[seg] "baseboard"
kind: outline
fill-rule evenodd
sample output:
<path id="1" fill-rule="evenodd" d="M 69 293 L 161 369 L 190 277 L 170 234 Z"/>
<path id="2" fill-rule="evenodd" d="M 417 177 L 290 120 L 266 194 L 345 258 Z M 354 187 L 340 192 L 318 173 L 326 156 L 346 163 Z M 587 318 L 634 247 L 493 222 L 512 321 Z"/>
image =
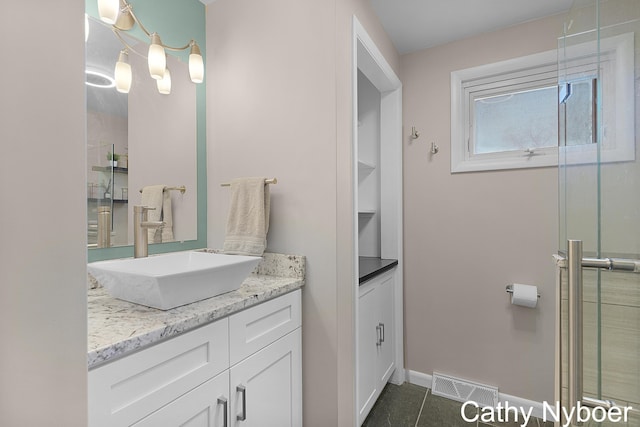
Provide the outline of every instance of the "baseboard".
<path id="1" fill-rule="evenodd" d="M 500 393 L 499 393 L 498 397 L 501 404 L 508 402 L 509 406 L 528 408 L 533 408 L 532 415 L 538 418 L 543 418 L 543 403 L 530 400 L 516 396 Z M 433 380 L 432 375 L 430 375 L 411 370 L 406 370 L 406 381 L 410 383 L 431 389 Z"/>
<path id="2" fill-rule="evenodd" d="M 406 370 L 406 381 L 412 384 L 418 385 L 427 388 L 431 389 L 433 380 L 432 379 L 432 375 L 430 375 L 415 371 L 411 370 Z"/>
<path id="3" fill-rule="evenodd" d="M 396 368 L 390 377 L 389 382 L 390 382 L 396 385 L 400 385 L 405 382 L 407 376 L 404 369 L 400 368 Z"/>

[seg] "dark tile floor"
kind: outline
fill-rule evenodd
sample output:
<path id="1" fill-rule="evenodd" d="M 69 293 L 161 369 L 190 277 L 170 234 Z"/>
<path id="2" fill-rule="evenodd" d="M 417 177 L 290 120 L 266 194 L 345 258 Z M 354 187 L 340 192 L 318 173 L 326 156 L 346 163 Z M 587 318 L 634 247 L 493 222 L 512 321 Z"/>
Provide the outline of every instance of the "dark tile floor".
<path id="1" fill-rule="evenodd" d="M 389 383 L 385 388 L 365 421 L 363 427 L 475 427 L 514 427 L 521 425 L 517 422 L 485 424 L 479 421 L 475 422 L 466 422 L 460 412 L 462 404 L 458 402 L 432 394 L 429 389 L 408 383 L 399 386 Z M 553 427 L 553 423 L 549 422 L 545 423 L 540 420 L 531 418 L 527 427 Z M 476 410 L 470 411 L 467 407 L 466 418 L 474 418 Z"/>

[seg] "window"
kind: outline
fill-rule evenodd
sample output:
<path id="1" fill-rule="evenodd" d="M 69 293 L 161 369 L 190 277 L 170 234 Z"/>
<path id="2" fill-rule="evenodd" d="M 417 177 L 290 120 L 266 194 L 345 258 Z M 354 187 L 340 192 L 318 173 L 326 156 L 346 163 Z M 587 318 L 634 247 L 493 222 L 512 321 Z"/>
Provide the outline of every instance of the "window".
<path id="1" fill-rule="evenodd" d="M 600 56 L 594 55 L 595 47 L 588 43 L 572 46 L 572 61 L 564 70 L 563 83 L 558 90 L 557 54 L 555 50 L 452 72 L 451 77 L 451 173 L 463 172 L 553 166 L 558 165 L 558 103 L 563 102 L 563 121 L 580 124 L 575 126 L 561 126 L 563 143 L 574 153 L 571 157 L 573 163 L 585 163 L 594 157 L 588 154 L 595 152 L 597 139 L 596 131 L 598 78 L 602 79 L 602 98 L 609 101 L 603 109 L 602 119 L 609 132 L 603 136 L 602 151 L 610 154 L 602 157 L 603 161 L 634 160 L 633 120 L 625 121 L 616 116 L 622 111 L 633 111 L 633 37 L 624 35 L 607 39 L 601 46 Z M 600 71 L 596 65 L 600 58 Z"/>

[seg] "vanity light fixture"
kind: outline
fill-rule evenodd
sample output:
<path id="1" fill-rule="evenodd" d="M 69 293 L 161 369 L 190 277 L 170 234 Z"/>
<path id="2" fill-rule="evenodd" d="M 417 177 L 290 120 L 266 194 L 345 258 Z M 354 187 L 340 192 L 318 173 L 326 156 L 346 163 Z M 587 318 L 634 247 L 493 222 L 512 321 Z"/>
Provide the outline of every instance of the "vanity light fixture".
<path id="1" fill-rule="evenodd" d="M 88 41 L 90 28 L 89 25 L 88 13 L 87 15 L 85 12 L 85 43 Z"/>
<path id="2" fill-rule="evenodd" d="M 169 95 L 171 92 L 171 77 L 170 72 L 168 68 L 165 68 L 162 79 L 156 80 L 158 90 L 160 94 Z"/>
<path id="3" fill-rule="evenodd" d="M 98 0 L 98 10 L 101 20 L 109 24 L 113 25 L 116 23 L 120 10 L 120 0 Z"/>
<path id="4" fill-rule="evenodd" d="M 131 87 L 132 81 L 132 75 L 131 66 L 129 62 L 128 55 L 128 51 L 125 49 L 120 51 L 118 60 L 116 63 L 114 75 L 115 79 L 116 87 L 117 91 L 121 93 L 129 93 Z"/>
<path id="5" fill-rule="evenodd" d="M 152 78 L 157 80 L 158 90 L 162 87 L 165 92 L 160 93 L 170 93 L 170 74 L 165 80 L 165 75 L 168 71 L 167 67 L 165 50 L 182 51 L 190 48 L 189 61 L 189 69 L 190 79 L 195 83 L 201 83 L 204 78 L 204 67 L 202 55 L 198 45 L 195 40 L 191 40 L 187 45 L 179 47 L 173 47 L 163 44 L 158 33 L 148 31 L 133 12 L 132 5 L 125 0 L 97 0 L 100 19 L 112 26 L 115 33 L 128 49 L 138 53 L 124 41 L 118 32 L 130 30 L 136 22 L 142 31 L 150 38 L 150 44 L 147 56 L 149 71 Z M 116 68 L 117 76 L 119 64 L 129 61 L 121 61 L 123 55 L 121 51 Z M 131 86 L 131 77 L 127 77 L 129 82 L 126 94 Z M 123 79 L 123 88 L 126 86 Z M 129 66 L 129 76 L 131 71 Z"/>
<path id="6" fill-rule="evenodd" d="M 154 79 L 159 80 L 163 79 L 166 68 L 166 54 L 163 46 L 161 42 L 160 37 L 156 32 L 151 35 L 151 43 L 148 52 L 148 64 L 150 76 Z"/>
<path id="7" fill-rule="evenodd" d="M 204 76 L 204 66 L 202 56 L 199 47 L 195 41 L 191 41 L 191 49 L 189 57 L 189 71 L 191 80 L 195 83 L 202 83 Z"/>

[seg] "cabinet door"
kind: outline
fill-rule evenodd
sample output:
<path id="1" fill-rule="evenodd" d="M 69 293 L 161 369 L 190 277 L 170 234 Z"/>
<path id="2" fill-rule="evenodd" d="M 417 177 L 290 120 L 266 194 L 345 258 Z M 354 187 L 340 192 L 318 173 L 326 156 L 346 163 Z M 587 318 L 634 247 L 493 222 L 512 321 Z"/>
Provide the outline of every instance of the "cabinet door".
<path id="1" fill-rule="evenodd" d="M 376 289 L 378 306 L 377 317 L 381 344 L 377 346 L 376 377 L 380 389 L 384 388 L 395 367 L 395 360 L 394 355 L 395 351 L 394 326 L 394 280 L 392 276 L 384 277 Z"/>
<path id="2" fill-rule="evenodd" d="M 175 427 L 226 427 L 228 423 L 228 390 L 229 372 L 225 371 L 217 376 L 165 406 L 132 426 L 133 427 L 156 427 L 160 426 Z"/>
<path id="3" fill-rule="evenodd" d="M 360 423 L 363 421 L 373 405 L 378 394 L 377 383 L 376 365 L 379 342 L 379 329 L 377 320 L 378 295 L 375 283 L 371 282 L 360 287 L 358 319 L 358 390 L 358 406 Z"/>
<path id="4" fill-rule="evenodd" d="M 89 426 L 94 427 L 125 427 L 133 424 L 197 387 L 207 380 L 228 369 L 229 365 L 228 336 L 228 319 L 225 318 L 157 344 L 125 357 L 89 371 L 88 378 L 88 392 Z"/>
<path id="5" fill-rule="evenodd" d="M 230 369 L 230 408 L 231 426 L 242 427 L 302 427 L 302 389 L 301 366 L 301 328 L 297 329 L 237 364 Z"/>

